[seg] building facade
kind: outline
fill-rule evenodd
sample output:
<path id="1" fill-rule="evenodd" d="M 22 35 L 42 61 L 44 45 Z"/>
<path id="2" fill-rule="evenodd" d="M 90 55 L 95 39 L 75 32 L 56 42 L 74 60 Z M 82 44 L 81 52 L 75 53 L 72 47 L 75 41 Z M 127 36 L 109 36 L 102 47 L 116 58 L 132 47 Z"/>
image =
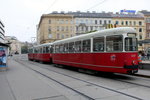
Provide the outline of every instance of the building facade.
<path id="1" fill-rule="evenodd" d="M 79 12 L 70 12 L 66 13 L 62 12 L 58 13 L 59 12 L 54 12 L 50 14 L 46 14 L 41 17 L 39 24 L 37 28 L 37 40 L 38 44 L 47 43 L 47 42 L 51 42 L 62 39 L 70 37 L 77 35 L 79 35 L 92 32 L 94 31 L 101 30 L 105 29 L 107 24 L 111 24 L 112 21 L 111 20 L 112 18 L 110 13 L 101 13 L 91 12 L 93 13 L 87 12 L 81 12 L 77 11 Z"/>
<path id="2" fill-rule="evenodd" d="M 102 30 L 106 28 L 105 26 L 108 24 L 111 24 L 112 20 L 111 14 L 109 13 L 102 13 L 90 12 L 92 13 L 88 12 L 81 12 L 77 11 L 79 12 L 72 12 L 67 14 L 72 14 L 74 16 L 75 26 L 75 34 L 78 35 L 88 33 L 95 31 Z"/>
<path id="3" fill-rule="evenodd" d="M 132 27 L 136 30 L 137 34 L 138 41 L 145 40 L 146 36 L 145 32 L 146 28 L 145 30 L 145 25 L 144 16 L 143 16 L 139 14 L 112 14 L 113 18 L 112 17 L 113 22 L 113 26 L 114 25 L 117 27 Z M 143 50 L 144 48 L 144 44 L 140 44 L 138 45 L 139 49 L 139 50 Z"/>
<path id="4" fill-rule="evenodd" d="M 5 32 L 4 27 L 5 27 L 1 20 L 0 21 L 0 43 L 4 43 L 5 37 Z"/>
<path id="5" fill-rule="evenodd" d="M 49 14 L 42 15 L 39 24 L 37 28 L 37 40 L 38 44 L 47 43 L 47 42 L 51 42 L 62 39 L 74 36 L 92 32 L 99 30 L 102 30 L 108 28 L 108 25 L 111 25 L 113 27 L 133 27 L 137 32 L 138 41 L 144 40 L 148 37 L 150 37 L 150 25 L 149 27 L 150 23 L 148 21 L 150 21 L 150 19 L 148 15 L 146 19 L 145 18 L 144 15 L 140 14 L 130 13 L 123 14 L 125 13 L 116 14 L 110 13 L 101 12 L 103 13 L 89 12 L 82 12 L 78 11 L 76 12 L 69 12 L 65 13 L 63 12 L 57 13 L 59 12 L 53 12 Z M 139 49 L 139 50 L 143 50 L 145 48 L 143 43 L 138 45 Z M 148 23 L 145 23 L 145 19 L 147 22 Z"/>
<path id="6" fill-rule="evenodd" d="M 40 18 L 40 22 L 37 29 L 37 39 L 38 44 L 41 44 L 51 42 L 62 39 L 70 37 L 75 36 L 74 27 L 74 23 L 73 16 L 71 15 L 66 14 L 62 14 L 52 13 L 53 14 L 48 14 L 42 15 L 41 20 Z"/>
<path id="7" fill-rule="evenodd" d="M 138 12 L 144 16 L 144 17 L 146 28 L 146 39 L 150 39 L 150 11 L 143 10 L 143 11 Z"/>
<path id="8" fill-rule="evenodd" d="M 9 55 L 10 54 L 21 54 L 21 44 L 17 39 L 16 37 L 12 36 L 6 36 L 5 39 L 5 43 L 9 43 L 10 45 Z"/>

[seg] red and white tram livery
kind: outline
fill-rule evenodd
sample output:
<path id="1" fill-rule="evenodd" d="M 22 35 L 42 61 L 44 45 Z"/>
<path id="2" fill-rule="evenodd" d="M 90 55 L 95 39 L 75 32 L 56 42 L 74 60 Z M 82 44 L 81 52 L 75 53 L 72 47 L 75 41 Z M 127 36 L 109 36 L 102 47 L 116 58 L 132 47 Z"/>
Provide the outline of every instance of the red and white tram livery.
<path id="1" fill-rule="evenodd" d="M 53 42 L 54 50 L 53 54 L 52 55 L 52 59 L 53 63 L 71 66 L 88 69 L 92 70 L 108 72 L 117 73 L 134 73 L 138 72 L 138 61 L 137 44 L 136 31 L 132 28 L 127 27 L 124 27 L 120 28 L 108 29 L 104 30 L 95 32 L 77 36 L 57 41 Z"/>
<path id="2" fill-rule="evenodd" d="M 43 62 L 52 62 L 52 43 L 45 43 L 47 44 L 43 44 L 36 46 L 35 46 L 29 49 L 28 58 L 29 60 L 33 60 Z"/>

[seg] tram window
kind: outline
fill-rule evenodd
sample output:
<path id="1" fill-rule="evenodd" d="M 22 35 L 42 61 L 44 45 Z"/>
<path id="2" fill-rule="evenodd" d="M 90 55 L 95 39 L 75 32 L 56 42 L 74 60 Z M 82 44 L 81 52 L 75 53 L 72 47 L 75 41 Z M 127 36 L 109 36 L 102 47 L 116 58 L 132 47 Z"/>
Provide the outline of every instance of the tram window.
<path id="1" fill-rule="evenodd" d="M 36 53 L 38 52 L 36 47 L 34 50 L 35 54 Z"/>
<path id="2" fill-rule="evenodd" d="M 104 37 L 96 37 L 98 38 L 93 38 L 93 51 L 96 52 L 100 51 L 104 51 Z"/>
<path id="3" fill-rule="evenodd" d="M 43 47 L 43 53 L 46 53 L 46 47 Z"/>
<path id="4" fill-rule="evenodd" d="M 60 46 L 59 44 L 59 52 L 62 53 L 63 53 L 63 47 L 64 47 L 62 43 Z"/>
<path id="5" fill-rule="evenodd" d="M 46 53 L 49 53 L 50 52 L 50 48 L 47 46 L 45 49 Z"/>
<path id="6" fill-rule="evenodd" d="M 82 51 L 85 52 L 90 52 L 91 43 L 89 38 L 88 40 L 83 40 Z"/>
<path id="7" fill-rule="evenodd" d="M 70 53 L 74 52 L 74 42 L 70 42 L 72 43 L 69 43 L 69 51 Z"/>
<path id="8" fill-rule="evenodd" d="M 41 46 L 39 53 L 43 53 L 42 48 Z"/>
<path id="9" fill-rule="evenodd" d="M 115 36 L 107 36 L 106 39 L 106 50 L 109 51 L 122 51 L 123 49 L 123 42 L 122 44 L 123 37 L 121 35 L 117 35 Z"/>
<path id="10" fill-rule="evenodd" d="M 51 46 L 49 48 L 49 52 L 52 53 L 53 53 L 53 48 L 55 47 Z"/>
<path id="11" fill-rule="evenodd" d="M 59 53 L 59 45 L 55 45 L 55 53 Z"/>
<path id="12" fill-rule="evenodd" d="M 64 45 L 63 52 L 66 53 L 68 52 L 68 43 L 65 43 Z"/>
<path id="13" fill-rule="evenodd" d="M 129 37 L 125 38 L 125 51 L 137 51 L 137 39 L 135 38 L 134 38 Z"/>
<path id="14" fill-rule="evenodd" d="M 76 41 L 75 44 L 75 52 L 81 52 L 81 41 Z"/>

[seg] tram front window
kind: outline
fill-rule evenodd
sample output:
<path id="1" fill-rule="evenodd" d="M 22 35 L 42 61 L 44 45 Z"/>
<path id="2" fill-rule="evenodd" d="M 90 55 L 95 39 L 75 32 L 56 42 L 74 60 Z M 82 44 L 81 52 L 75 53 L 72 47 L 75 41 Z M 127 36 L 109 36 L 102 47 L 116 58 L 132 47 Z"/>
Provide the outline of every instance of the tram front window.
<path id="1" fill-rule="evenodd" d="M 137 39 L 133 37 L 129 37 L 125 38 L 125 51 L 137 51 Z"/>

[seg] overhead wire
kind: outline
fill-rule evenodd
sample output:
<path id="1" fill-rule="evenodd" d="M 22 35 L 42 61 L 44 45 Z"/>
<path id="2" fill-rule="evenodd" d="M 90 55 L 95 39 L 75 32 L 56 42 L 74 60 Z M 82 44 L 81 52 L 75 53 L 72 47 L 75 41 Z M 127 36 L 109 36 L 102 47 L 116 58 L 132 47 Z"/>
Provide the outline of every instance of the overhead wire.
<path id="1" fill-rule="evenodd" d="M 50 6 L 43 12 L 45 13 L 46 12 L 53 7 L 58 0 L 54 0 Z"/>
<path id="2" fill-rule="evenodd" d="M 91 7 L 86 10 L 87 11 L 96 7 L 102 4 L 108 0 L 104 0 L 100 2 Z"/>

